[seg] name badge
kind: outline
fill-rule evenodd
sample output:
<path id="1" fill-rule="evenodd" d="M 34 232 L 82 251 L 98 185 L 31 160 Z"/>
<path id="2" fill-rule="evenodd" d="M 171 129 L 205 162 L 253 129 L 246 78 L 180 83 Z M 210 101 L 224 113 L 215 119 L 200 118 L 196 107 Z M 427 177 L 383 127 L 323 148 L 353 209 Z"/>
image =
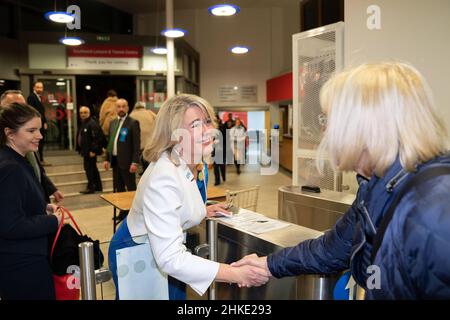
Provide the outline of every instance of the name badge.
<path id="1" fill-rule="evenodd" d="M 120 133 L 119 141 L 121 142 L 125 142 L 126 137 L 128 133 L 128 128 L 121 128 Z"/>
<path id="2" fill-rule="evenodd" d="M 186 177 L 189 181 L 193 181 L 194 180 L 194 176 L 192 172 L 190 170 L 186 170 Z"/>

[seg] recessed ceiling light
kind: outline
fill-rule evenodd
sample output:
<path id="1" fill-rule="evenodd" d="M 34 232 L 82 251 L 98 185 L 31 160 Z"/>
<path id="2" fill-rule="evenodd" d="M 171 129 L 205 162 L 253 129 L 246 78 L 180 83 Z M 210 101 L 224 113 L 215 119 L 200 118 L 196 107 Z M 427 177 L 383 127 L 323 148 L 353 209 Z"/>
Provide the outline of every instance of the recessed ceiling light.
<path id="1" fill-rule="evenodd" d="M 163 55 L 167 54 L 167 49 L 162 47 L 156 47 L 152 49 L 152 52 L 156 54 Z"/>
<path id="2" fill-rule="evenodd" d="M 216 5 L 209 8 L 208 7 L 208 11 L 212 14 L 216 16 L 231 16 L 238 13 L 240 10 L 241 9 L 237 6 L 235 5 L 221 4 L 220 5 Z"/>
<path id="3" fill-rule="evenodd" d="M 46 19 L 50 20 L 54 22 L 61 23 L 69 23 L 73 21 L 75 19 L 73 14 L 70 14 L 66 12 L 60 11 L 50 11 L 46 13 L 45 14 Z"/>
<path id="4" fill-rule="evenodd" d="M 86 85 L 85 88 L 87 90 L 91 90 L 91 86 L 90 85 Z"/>
<path id="5" fill-rule="evenodd" d="M 182 37 L 187 33 L 185 30 L 179 29 L 164 29 L 161 34 L 167 37 L 172 38 L 177 38 Z"/>
<path id="6" fill-rule="evenodd" d="M 250 49 L 248 47 L 242 46 L 235 46 L 230 49 L 231 52 L 235 54 L 244 54 L 248 53 Z"/>
<path id="7" fill-rule="evenodd" d="M 62 38 L 58 41 L 66 45 L 73 46 L 77 46 L 82 44 L 85 42 L 81 39 L 76 37 L 66 37 Z"/>

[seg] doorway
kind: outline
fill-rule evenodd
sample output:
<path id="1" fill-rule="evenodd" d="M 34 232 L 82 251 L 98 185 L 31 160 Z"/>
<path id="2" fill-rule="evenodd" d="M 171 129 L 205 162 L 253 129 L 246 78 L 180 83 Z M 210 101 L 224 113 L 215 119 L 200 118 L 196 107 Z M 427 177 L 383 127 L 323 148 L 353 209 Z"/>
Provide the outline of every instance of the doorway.
<path id="1" fill-rule="evenodd" d="M 112 89 L 116 91 L 119 98 L 123 98 L 127 100 L 130 108 L 130 112 L 131 112 L 136 101 L 136 76 L 114 76 L 80 75 L 76 75 L 77 102 L 78 101 L 77 110 L 81 106 L 87 106 L 90 108 L 92 117 L 99 119 L 100 107 L 107 96 L 107 92 Z"/>
<path id="2" fill-rule="evenodd" d="M 73 76 L 47 76 L 37 75 L 32 78 L 34 82 L 38 81 L 43 83 L 44 91 L 41 97 L 41 101 L 45 109 L 45 116 L 47 120 L 48 127 L 45 139 L 45 150 L 70 150 L 74 149 L 74 143 L 73 138 L 77 130 L 76 117 L 77 112 L 73 109 L 76 102 L 74 91 L 74 84 L 75 80 Z"/>

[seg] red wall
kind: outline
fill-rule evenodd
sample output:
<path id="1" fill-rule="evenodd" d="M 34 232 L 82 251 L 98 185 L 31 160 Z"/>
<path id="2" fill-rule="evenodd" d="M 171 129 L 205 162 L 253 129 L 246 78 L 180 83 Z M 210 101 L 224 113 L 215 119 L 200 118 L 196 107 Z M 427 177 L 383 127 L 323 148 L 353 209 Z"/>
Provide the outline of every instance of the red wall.
<path id="1" fill-rule="evenodd" d="M 266 98 L 267 102 L 274 102 L 288 100 L 293 100 L 293 75 L 291 71 L 289 73 L 270 79 L 266 81 Z"/>

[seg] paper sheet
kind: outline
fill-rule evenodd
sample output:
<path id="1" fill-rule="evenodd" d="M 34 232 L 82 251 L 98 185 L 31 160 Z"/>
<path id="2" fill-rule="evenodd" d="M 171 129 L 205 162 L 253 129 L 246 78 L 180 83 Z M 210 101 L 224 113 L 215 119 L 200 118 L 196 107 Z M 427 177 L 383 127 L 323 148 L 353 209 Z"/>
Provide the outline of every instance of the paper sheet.
<path id="1" fill-rule="evenodd" d="M 218 219 L 235 227 L 250 232 L 257 234 L 261 234 L 283 228 L 289 226 L 290 224 L 285 222 L 265 217 L 264 215 L 248 210 L 244 209 L 240 209 L 239 212 L 231 217 L 223 217 Z"/>

